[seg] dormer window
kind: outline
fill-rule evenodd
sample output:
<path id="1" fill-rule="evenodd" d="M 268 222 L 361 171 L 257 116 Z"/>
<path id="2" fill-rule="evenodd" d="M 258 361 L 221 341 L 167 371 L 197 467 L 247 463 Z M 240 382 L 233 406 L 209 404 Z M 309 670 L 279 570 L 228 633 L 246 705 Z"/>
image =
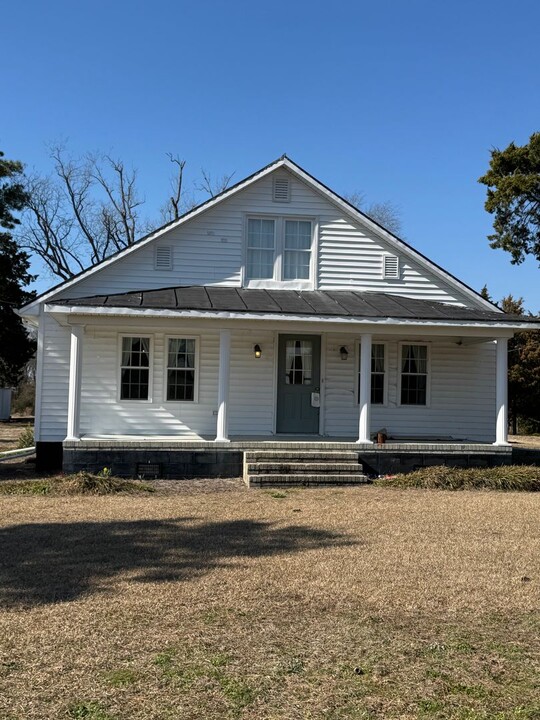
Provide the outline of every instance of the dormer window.
<path id="1" fill-rule="evenodd" d="M 251 218 L 248 220 L 247 255 L 247 277 L 250 279 L 264 279 L 273 278 L 274 274 L 275 244 L 275 221 L 268 219 Z"/>
<path id="2" fill-rule="evenodd" d="M 311 220 L 301 219 L 252 217 L 247 219 L 247 228 L 245 278 L 247 282 L 260 280 L 285 281 L 309 281 L 311 275 L 313 232 L 313 224 Z"/>
<path id="3" fill-rule="evenodd" d="M 311 221 L 285 220 L 285 235 L 284 248 L 283 279 L 287 280 L 296 279 L 309 279 L 310 270 L 312 232 Z"/>

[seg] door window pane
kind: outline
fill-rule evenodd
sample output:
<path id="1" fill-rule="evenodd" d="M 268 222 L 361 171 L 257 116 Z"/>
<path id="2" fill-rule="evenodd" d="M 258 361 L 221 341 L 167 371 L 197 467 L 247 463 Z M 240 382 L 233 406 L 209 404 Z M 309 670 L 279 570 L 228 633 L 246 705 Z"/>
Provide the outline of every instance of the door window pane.
<path id="1" fill-rule="evenodd" d="M 286 340 L 286 360 L 285 364 L 286 372 L 285 383 L 293 385 L 311 385 L 312 381 L 312 342 L 305 340 Z"/>

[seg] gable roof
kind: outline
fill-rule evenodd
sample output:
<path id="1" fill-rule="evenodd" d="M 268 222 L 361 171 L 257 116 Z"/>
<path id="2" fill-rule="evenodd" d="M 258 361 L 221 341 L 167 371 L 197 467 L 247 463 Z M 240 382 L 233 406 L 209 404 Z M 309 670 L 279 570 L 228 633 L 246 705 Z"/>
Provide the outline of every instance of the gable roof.
<path id="1" fill-rule="evenodd" d="M 185 213 L 176 220 L 169 222 L 148 234 L 126 248 L 118 251 L 95 265 L 60 283 L 39 295 L 31 302 L 21 308 L 21 315 L 43 302 L 47 301 L 59 292 L 63 291 L 147 245 L 168 232 L 182 225 L 239 192 L 264 177 L 281 168 L 285 169 L 324 196 L 331 202 L 339 207 L 350 217 L 373 231 L 386 242 L 426 267 L 436 276 L 468 297 L 476 303 L 494 312 L 501 312 L 499 308 L 453 275 L 435 263 L 340 196 L 285 155 L 218 194 Z"/>

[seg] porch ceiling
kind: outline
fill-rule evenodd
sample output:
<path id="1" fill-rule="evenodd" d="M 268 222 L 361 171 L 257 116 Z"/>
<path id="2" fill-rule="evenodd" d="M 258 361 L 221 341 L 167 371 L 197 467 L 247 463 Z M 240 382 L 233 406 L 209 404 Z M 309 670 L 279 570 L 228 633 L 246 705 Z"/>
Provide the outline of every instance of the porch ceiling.
<path id="1" fill-rule="evenodd" d="M 538 327 L 539 319 L 535 317 L 511 315 L 500 312 L 468 308 L 427 300 L 421 300 L 390 294 L 347 290 L 325 291 L 321 290 L 311 291 L 264 289 L 250 289 L 226 287 L 182 286 L 117 294 L 58 300 L 53 304 L 60 307 L 105 309 L 154 310 L 191 311 L 213 313 L 257 314 L 275 316 L 295 316 L 358 319 L 395 319 L 409 321 L 421 320 L 508 324 L 531 324 L 531 329 Z"/>

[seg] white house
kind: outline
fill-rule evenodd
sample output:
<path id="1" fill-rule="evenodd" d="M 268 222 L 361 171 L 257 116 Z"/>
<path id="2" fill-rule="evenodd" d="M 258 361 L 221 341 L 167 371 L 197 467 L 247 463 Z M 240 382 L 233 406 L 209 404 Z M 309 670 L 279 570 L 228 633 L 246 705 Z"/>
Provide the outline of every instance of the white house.
<path id="1" fill-rule="evenodd" d="M 431 443 L 507 445 L 507 343 L 517 329 L 540 327 L 538 323 L 506 315 L 480 295 L 356 209 L 285 156 L 112 257 L 47 292 L 20 310 L 24 317 L 38 325 L 36 427 L 38 462 L 58 462 L 62 447 L 72 455 L 93 449 L 84 457 L 103 467 L 104 450 L 150 452 L 151 448 L 212 450 L 243 447 L 241 443 L 282 441 L 341 443 L 368 451 L 377 431 L 384 428 L 390 443 L 421 444 Z"/>

